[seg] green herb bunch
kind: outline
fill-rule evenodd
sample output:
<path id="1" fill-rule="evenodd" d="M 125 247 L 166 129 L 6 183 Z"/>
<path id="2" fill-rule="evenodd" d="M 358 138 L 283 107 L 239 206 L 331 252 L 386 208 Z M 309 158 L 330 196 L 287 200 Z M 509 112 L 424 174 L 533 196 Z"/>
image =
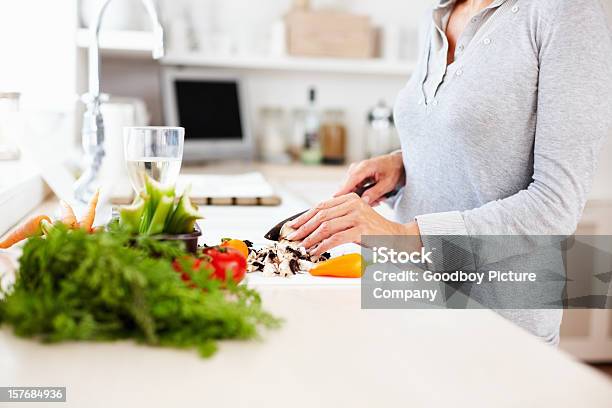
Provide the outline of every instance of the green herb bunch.
<path id="1" fill-rule="evenodd" d="M 251 339 L 257 337 L 259 327 L 276 327 L 280 322 L 263 309 L 258 293 L 245 287 L 210 279 L 208 271 L 190 272 L 191 281 L 188 286 L 173 268 L 172 262 L 177 259 L 188 259 L 180 244 L 161 242 L 142 236 L 136 237 L 116 227 L 111 230 L 91 234 L 78 230 L 69 231 L 61 225 L 56 225 L 45 238 L 32 238 L 25 244 L 15 285 L 0 299 L 0 323 L 10 324 L 18 336 L 37 337 L 46 342 L 56 342 L 66 340 L 105 340 L 133 338 L 148 344 L 186 348 L 196 347 L 203 356 L 214 354 L 217 339 Z"/>

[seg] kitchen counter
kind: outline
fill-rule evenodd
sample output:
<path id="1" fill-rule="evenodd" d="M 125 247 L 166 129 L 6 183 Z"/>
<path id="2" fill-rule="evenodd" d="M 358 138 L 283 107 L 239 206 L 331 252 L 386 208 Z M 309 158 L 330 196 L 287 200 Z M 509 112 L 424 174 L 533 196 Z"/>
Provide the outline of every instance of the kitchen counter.
<path id="1" fill-rule="evenodd" d="M 15 337 L 8 328 L 0 329 L 0 385 L 29 386 L 67 386 L 67 407 L 165 407 L 174 406 L 251 407 L 392 406 L 515 407 L 544 406 L 567 407 L 608 407 L 612 401 L 612 382 L 557 349 L 549 347 L 491 311 L 483 310 L 361 310 L 359 281 L 315 278 L 306 275 L 290 279 L 249 276 L 249 284 L 259 289 L 266 309 L 286 320 L 280 329 L 265 332 L 261 341 L 242 342 L 234 341 L 222 342 L 218 353 L 210 359 L 201 359 L 196 352 L 142 346 L 132 342 L 43 344 Z M 339 168 L 326 173 L 305 169 L 295 177 L 272 166 L 265 173 L 276 185 L 284 200 L 281 207 L 202 207 L 206 219 L 202 223 L 205 241 L 211 243 L 224 236 L 258 240 L 273 223 L 328 196 L 340 181 L 344 170 Z M 55 204 L 47 201 L 45 211 Z"/>
<path id="2" fill-rule="evenodd" d="M 35 208 L 42 202 L 49 192 L 44 183 L 41 176 L 30 168 L 22 163 L 17 161 L 0 161 L 0 215 L 0 235 L 11 227 L 14 221 L 22 217 Z"/>
<path id="3" fill-rule="evenodd" d="M 606 378 L 555 349 L 551 348 L 489 311 L 360 310 L 359 288 L 331 288 L 266 286 L 260 288 L 266 308 L 286 320 L 282 328 L 265 333 L 261 341 L 244 342 L 234 341 L 223 342 L 217 354 L 210 359 L 202 359 L 194 352 L 141 346 L 131 342 L 42 344 L 16 338 L 5 328 L 0 331 L 0 385 L 50 385 L 67 387 L 67 407 L 260 407 L 392 407 L 541 407 L 609 407 L 612 400 L 612 383 Z"/>

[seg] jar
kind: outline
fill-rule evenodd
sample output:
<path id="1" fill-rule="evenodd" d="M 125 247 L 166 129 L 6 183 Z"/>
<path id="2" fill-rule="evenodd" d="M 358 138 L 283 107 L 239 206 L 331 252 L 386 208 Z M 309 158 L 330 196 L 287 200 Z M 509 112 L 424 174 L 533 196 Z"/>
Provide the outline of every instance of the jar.
<path id="1" fill-rule="evenodd" d="M 289 159 L 287 152 L 288 144 L 286 134 L 286 124 L 285 113 L 282 108 L 274 107 L 262 108 L 260 114 L 260 119 L 261 123 L 259 135 L 259 150 L 260 156 L 263 161 L 277 163 L 287 163 Z"/>
<path id="2" fill-rule="evenodd" d="M 324 112 L 323 117 L 323 123 L 321 127 L 321 137 L 323 164 L 333 164 L 337 165 L 344 164 L 346 157 L 347 133 L 344 117 L 344 111 L 337 109 L 329 109 Z"/>
<path id="3" fill-rule="evenodd" d="M 293 109 L 291 116 L 291 136 L 289 141 L 288 150 L 290 155 L 293 160 L 299 160 L 304 146 L 304 142 L 306 130 L 306 111 L 303 109 Z"/>
<path id="4" fill-rule="evenodd" d="M 368 112 L 365 139 L 365 145 L 366 157 L 371 158 L 389 153 L 399 148 L 399 139 L 395 128 L 393 116 L 393 110 L 386 105 L 384 101 L 381 101 L 373 108 Z"/>

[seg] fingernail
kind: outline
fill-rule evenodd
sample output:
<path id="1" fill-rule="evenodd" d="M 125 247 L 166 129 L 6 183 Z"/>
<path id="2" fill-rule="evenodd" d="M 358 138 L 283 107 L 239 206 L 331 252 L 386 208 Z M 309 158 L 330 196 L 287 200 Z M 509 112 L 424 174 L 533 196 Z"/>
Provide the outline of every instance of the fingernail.
<path id="1" fill-rule="evenodd" d="M 367 203 L 365 204 L 370 204 L 371 199 L 370 198 L 369 196 L 365 196 L 361 198 Z"/>
<path id="2" fill-rule="evenodd" d="M 297 231 L 292 233 L 287 236 L 287 239 L 291 241 L 292 240 L 294 240 L 297 236 Z"/>

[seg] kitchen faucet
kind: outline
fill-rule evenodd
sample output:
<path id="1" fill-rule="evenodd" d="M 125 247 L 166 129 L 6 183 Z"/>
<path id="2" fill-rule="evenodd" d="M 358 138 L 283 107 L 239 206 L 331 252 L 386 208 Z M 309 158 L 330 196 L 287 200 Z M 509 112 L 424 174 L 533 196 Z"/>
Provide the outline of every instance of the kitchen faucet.
<path id="1" fill-rule="evenodd" d="M 88 52 L 89 76 L 89 91 L 81 98 L 87 107 L 83 117 L 82 134 L 82 145 L 86 155 L 87 165 L 82 175 L 76 182 L 74 187 L 76 199 L 82 202 L 87 202 L 94 193 L 98 180 L 100 170 L 105 153 L 104 146 L 105 134 L 103 116 L 101 110 L 101 105 L 103 101 L 103 96 L 100 92 L 100 85 L 99 81 L 100 73 L 99 40 L 99 35 L 101 23 L 104 12 L 111 0 L 103 0 L 94 18 L 90 23 L 89 33 L 90 41 Z M 164 56 L 164 35 L 153 0 L 141 0 L 150 18 L 152 24 L 154 41 L 152 53 L 154 59 L 158 59 Z"/>

